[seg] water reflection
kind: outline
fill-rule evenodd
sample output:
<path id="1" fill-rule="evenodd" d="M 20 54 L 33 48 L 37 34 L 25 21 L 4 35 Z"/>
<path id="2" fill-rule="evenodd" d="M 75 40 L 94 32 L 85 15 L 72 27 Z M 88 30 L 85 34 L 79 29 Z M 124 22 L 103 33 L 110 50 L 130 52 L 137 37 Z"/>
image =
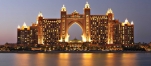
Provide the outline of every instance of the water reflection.
<path id="1" fill-rule="evenodd" d="M 117 60 L 114 59 L 114 54 L 112 53 L 107 53 L 106 56 L 106 60 L 105 64 L 107 65 L 104 66 L 114 66 L 114 64 Z"/>
<path id="2" fill-rule="evenodd" d="M 29 61 L 30 63 L 30 57 L 29 59 L 30 55 L 31 54 L 15 54 L 15 57 L 14 62 L 15 60 L 14 66 L 30 66 L 29 63 L 30 65 Z"/>
<path id="3" fill-rule="evenodd" d="M 38 53 L 36 57 L 34 59 L 35 62 L 33 62 L 37 65 L 35 66 L 46 66 L 46 62 L 45 64 L 46 60 L 45 62 L 46 58 L 46 54 L 42 53 Z"/>
<path id="4" fill-rule="evenodd" d="M 124 53 L 122 54 L 122 58 L 121 62 L 122 66 L 128 66 L 126 65 L 134 66 L 138 66 L 135 60 L 136 60 L 137 56 L 136 52 L 135 54 L 133 53 Z"/>
<path id="5" fill-rule="evenodd" d="M 147 54 L 135 53 L 53 53 L 55 54 L 51 53 L 37 53 L 33 54 L 23 53 L 15 53 L 13 54 L 0 54 L 0 66 L 129 66 L 127 65 L 132 66 L 138 66 L 140 65 L 151 66 L 151 65 L 150 61 L 151 63 L 150 57 L 151 59 L 151 53 Z"/>
<path id="6" fill-rule="evenodd" d="M 70 66 L 69 61 L 70 63 L 69 58 L 70 58 L 69 53 L 59 53 L 58 66 Z"/>
<path id="7" fill-rule="evenodd" d="M 93 54 L 91 53 L 83 53 L 82 56 L 82 60 L 81 58 L 82 62 L 82 65 L 80 66 L 93 66 L 93 61 L 92 57 L 93 59 Z"/>

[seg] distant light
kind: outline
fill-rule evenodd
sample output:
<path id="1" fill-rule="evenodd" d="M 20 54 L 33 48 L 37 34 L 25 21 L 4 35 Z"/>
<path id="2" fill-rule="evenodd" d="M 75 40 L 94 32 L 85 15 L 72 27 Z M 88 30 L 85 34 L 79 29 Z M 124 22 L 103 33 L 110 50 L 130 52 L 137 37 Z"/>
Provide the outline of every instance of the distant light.
<path id="1" fill-rule="evenodd" d="M 38 17 L 43 17 L 41 10 L 38 15 Z"/>
<path id="2" fill-rule="evenodd" d="M 128 22 L 128 19 L 126 18 L 125 22 Z"/>
<path id="3" fill-rule="evenodd" d="M 66 8 L 64 4 L 61 10 L 62 11 L 66 11 Z"/>
<path id="4" fill-rule="evenodd" d="M 107 11 L 106 15 L 108 15 L 110 13 L 114 14 L 113 13 L 113 12 L 111 8 L 110 7 Z"/>
<path id="5" fill-rule="evenodd" d="M 127 24 L 128 23 L 128 19 L 126 17 L 125 23 Z"/>
<path id="6" fill-rule="evenodd" d="M 131 25 L 134 25 L 134 22 L 132 20 Z"/>
<path id="7" fill-rule="evenodd" d="M 86 8 L 90 8 L 90 6 L 88 2 L 86 2 L 85 7 Z"/>
<path id="8" fill-rule="evenodd" d="M 19 24 L 18 26 L 18 30 L 20 28 Z"/>
<path id="9" fill-rule="evenodd" d="M 23 27 L 26 28 L 27 28 L 27 26 L 25 22 L 24 21 Z"/>
<path id="10" fill-rule="evenodd" d="M 38 24 L 38 21 L 35 23 Z"/>
<path id="11" fill-rule="evenodd" d="M 74 13 L 78 13 L 75 9 L 74 12 Z"/>

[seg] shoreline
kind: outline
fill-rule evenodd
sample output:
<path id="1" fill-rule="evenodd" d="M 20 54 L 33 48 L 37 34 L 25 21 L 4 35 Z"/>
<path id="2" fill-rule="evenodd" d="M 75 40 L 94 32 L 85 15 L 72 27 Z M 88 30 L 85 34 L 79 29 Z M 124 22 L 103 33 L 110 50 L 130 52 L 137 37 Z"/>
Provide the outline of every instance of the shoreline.
<path id="1" fill-rule="evenodd" d="M 151 51 L 46 51 L 48 52 L 42 51 L 0 51 L 0 53 L 151 53 Z"/>

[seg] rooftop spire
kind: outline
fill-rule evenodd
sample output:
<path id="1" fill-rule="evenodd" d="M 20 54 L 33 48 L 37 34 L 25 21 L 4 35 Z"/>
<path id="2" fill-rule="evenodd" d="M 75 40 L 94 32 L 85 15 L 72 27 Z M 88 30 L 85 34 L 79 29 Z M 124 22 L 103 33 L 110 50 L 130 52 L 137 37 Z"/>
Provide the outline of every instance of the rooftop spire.
<path id="1" fill-rule="evenodd" d="M 41 10 L 38 15 L 38 17 L 43 17 Z"/>
<path id="2" fill-rule="evenodd" d="M 110 14 L 108 13 L 113 13 L 112 9 L 110 7 L 107 11 L 106 15 Z"/>
<path id="3" fill-rule="evenodd" d="M 66 11 L 66 8 L 64 4 L 63 5 L 63 6 L 61 10 L 62 11 Z"/>
<path id="4" fill-rule="evenodd" d="M 18 26 L 18 30 L 20 28 L 19 24 Z"/>
<path id="5" fill-rule="evenodd" d="M 79 13 L 75 10 L 74 11 L 75 13 Z"/>
<path id="6" fill-rule="evenodd" d="M 126 17 L 124 24 L 129 24 L 130 26 L 130 24 L 127 18 Z"/>
<path id="7" fill-rule="evenodd" d="M 27 26 L 25 22 L 24 21 L 23 27 L 26 28 L 27 28 Z"/>
<path id="8" fill-rule="evenodd" d="M 134 25 L 133 21 L 132 20 L 131 25 Z"/>
<path id="9" fill-rule="evenodd" d="M 85 5 L 85 8 L 90 8 L 90 6 L 88 2 L 88 0 Z"/>
<path id="10" fill-rule="evenodd" d="M 129 22 L 128 21 L 128 19 L 126 17 L 125 23 Z"/>

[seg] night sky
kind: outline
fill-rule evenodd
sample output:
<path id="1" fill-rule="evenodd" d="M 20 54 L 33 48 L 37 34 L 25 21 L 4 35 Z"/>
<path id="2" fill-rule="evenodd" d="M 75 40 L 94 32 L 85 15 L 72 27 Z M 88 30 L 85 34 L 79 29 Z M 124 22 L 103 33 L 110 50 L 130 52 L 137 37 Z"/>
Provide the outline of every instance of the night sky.
<path id="1" fill-rule="evenodd" d="M 75 10 L 81 14 L 83 14 L 83 9 L 85 5 L 86 1 L 87 0 L 0 0 L 0 44 L 3 44 L 7 42 L 10 43 L 16 43 L 17 41 L 17 27 L 18 25 L 22 26 L 25 21 L 28 26 L 30 26 L 34 21 L 35 23 L 39 12 L 40 10 L 43 14 L 44 18 L 60 18 L 60 11 L 63 4 L 66 6 L 68 14 L 72 13 Z M 132 21 L 134 22 L 135 42 L 144 42 L 148 43 L 151 42 L 151 31 L 150 27 L 151 23 L 151 0 L 88 0 L 89 3 L 91 8 L 91 14 L 95 15 L 99 14 L 102 15 L 106 14 L 106 12 L 108 8 L 112 8 L 112 9 L 114 13 L 115 19 L 119 19 L 120 22 L 124 22 L 126 18 L 131 22 Z M 77 24 L 73 24 L 69 30 L 70 38 L 70 39 L 74 39 L 76 37 L 77 39 L 81 39 L 82 30 Z"/>

